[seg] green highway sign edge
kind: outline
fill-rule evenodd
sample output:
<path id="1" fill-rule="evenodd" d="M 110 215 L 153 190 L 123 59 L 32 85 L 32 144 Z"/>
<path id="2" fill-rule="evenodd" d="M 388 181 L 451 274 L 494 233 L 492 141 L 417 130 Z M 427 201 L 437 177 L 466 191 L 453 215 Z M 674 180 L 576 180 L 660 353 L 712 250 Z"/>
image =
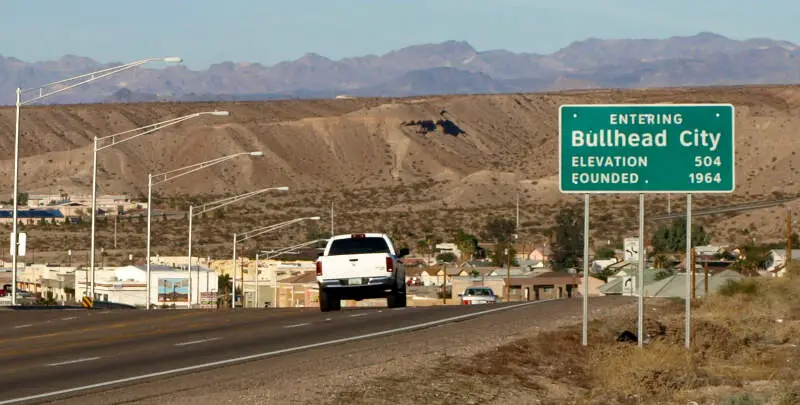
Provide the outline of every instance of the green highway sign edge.
<path id="1" fill-rule="evenodd" d="M 734 193 L 736 183 L 735 168 L 735 107 L 729 103 L 643 103 L 639 104 L 621 103 L 619 104 L 563 104 L 559 106 L 558 115 L 559 132 L 558 137 L 558 184 L 560 192 L 566 194 L 685 194 L 708 193 Z M 562 160 L 564 156 L 563 134 L 564 124 L 562 119 L 564 108 L 643 108 L 664 108 L 669 109 L 674 108 L 678 109 L 696 107 L 725 107 L 730 109 L 731 126 L 730 141 L 730 189 L 703 189 L 699 187 L 694 189 L 662 190 L 635 189 L 623 190 L 608 189 L 604 190 L 594 189 L 576 190 L 567 190 L 563 188 L 564 173 Z"/>

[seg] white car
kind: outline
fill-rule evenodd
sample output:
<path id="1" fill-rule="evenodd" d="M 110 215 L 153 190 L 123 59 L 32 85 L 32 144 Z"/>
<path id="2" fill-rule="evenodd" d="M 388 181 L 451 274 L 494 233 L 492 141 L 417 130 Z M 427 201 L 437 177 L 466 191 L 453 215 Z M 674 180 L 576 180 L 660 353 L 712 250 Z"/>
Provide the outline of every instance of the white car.
<path id="1" fill-rule="evenodd" d="M 491 288 L 487 287 L 469 287 L 465 289 L 464 293 L 460 294 L 462 306 L 463 305 L 482 304 L 497 303 L 497 297 Z"/>

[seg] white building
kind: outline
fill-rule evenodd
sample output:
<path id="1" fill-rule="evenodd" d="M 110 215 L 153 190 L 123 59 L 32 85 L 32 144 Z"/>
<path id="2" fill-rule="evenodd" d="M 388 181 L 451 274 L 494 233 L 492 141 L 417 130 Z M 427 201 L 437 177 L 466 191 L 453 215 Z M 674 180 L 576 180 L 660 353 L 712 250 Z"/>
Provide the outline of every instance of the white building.
<path id="1" fill-rule="evenodd" d="M 70 267 L 52 266 L 44 264 L 33 264 L 29 266 L 17 264 L 20 270 L 17 274 L 17 287 L 22 290 L 30 292 L 34 294 L 39 294 L 44 298 L 51 297 L 60 303 L 70 303 L 74 301 L 75 297 L 75 291 L 71 289 L 74 285 L 75 267 Z"/>
<path id="2" fill-rule="evenodd" d="M 95 270 L 95 300 L 138 306 L 145 306 L 147 294 L 146 269 L 145 265 L 119 267 L 108 270 Z M 178 269 L 168 266 L 151 264 L 150 285 L 150 302 L 152 307 L 169 306 L 184 307 L 188 306 L 189 279 L 186 268 Z M 192 279 L 192 306 L 200 303 L 200 297 L 202 293 L 218 293 L 218 274 L 206 267 L 200 266 L 193 266 Z M 75 275 L 75 290 L 77 295 L 82 296 L 86 290 L 86 271 L 78 271 Z"/>

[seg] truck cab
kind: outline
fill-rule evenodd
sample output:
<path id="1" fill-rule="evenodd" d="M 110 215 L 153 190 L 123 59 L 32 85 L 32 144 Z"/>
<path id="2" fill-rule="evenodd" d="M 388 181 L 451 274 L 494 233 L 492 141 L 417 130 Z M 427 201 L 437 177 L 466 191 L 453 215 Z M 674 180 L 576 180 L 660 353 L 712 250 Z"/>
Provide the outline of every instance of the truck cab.
<path id="1" fill-rule="evenodd" d="M 356 234 L 337 235 L 329 239 L 323 253 L 316 261 L 316 276 L 319 287 L 319 303 L 322 312 L 341 309 L 341 300 L 358 300 L 377 298 L 386 298 L 388 307 L 393 308 L 406 306 L 406 294 L 405 271 L 401 258 L 409 254 L 408 248 L 398 250 L 388 235 L 380 233 L 360 233 Z"/>

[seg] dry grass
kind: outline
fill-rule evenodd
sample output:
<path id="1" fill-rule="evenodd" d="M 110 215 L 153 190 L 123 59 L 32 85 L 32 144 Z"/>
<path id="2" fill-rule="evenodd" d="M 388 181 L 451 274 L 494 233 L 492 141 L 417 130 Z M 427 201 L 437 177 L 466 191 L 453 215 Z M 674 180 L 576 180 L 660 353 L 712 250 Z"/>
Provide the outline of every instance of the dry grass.
<path id="1" fill-rule="evenodd" d="M 787 405 L 800 403 L 800 303 L 800 277 L 792 275 L 779 279 L 748 279 L 728 289 L 728 293 L 716 295 L 694 305 L 692 350 L 684 349 L 683 303 L 678 300 L 648 300 L 645 329 L 652 339 L 642 348 L 630 343 L 616 342 L 616 336 L 624 330 L 636 331 L 636 313 L 595 321 L 590 324 L 590 344 L 586 348 L 580 345 L 580 327 L 572 327 L 538 334 L 469 358 L 441 358 L 427 370 L 370 381 L 365 387 L 339 393 L 333 400 L 337 403 L 367 404 L 380 403 L 475 404 L 479 403 L 562 404 L 684 404 L 694 401 L 698 404 L 763 405 Z"/>

